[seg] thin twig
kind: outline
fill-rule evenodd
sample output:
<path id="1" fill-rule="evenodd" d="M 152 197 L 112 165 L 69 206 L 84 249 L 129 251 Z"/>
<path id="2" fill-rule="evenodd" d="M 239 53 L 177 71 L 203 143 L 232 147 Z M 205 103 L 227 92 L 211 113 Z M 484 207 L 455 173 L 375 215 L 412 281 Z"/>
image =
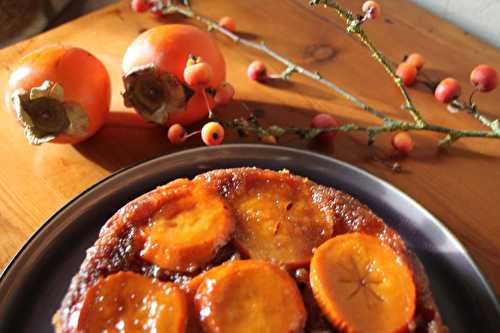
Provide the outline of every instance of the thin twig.
<path id="1" fill-rule="evenodd" d="M 347 31 L 357 36 L 364 46 L 368 48 L 375 59 L 381 64 L 400 90 L 405 101 L 404 109 L 410 113 L 414 122 L 396 120 L 373 108 L 327 79 L 323 78 L 319 72 L 311 71 L 296 64 L 271 49 L 262 42 L 258 43 L 243 38 L 219 25 L 214 21 L 195 12 L 189 5 L 189 1 L 183 0 L 185 6 L 174 5 L 170 0 L 165 5 L 161 0 L 157 0 L 154 7 L 165 14 L 178 13 L 186 17 L 195 19 L 205 24 L 209 30 L 216 30 L 229 38 L 234 42 L 259 51 L 273 58 L 286 66 L 280 75 L 282 79 L 288 79 L 292 74 L 297 73 L 317 81 L 331 89 L 363 110 L 383 120 L 383 124 L 378 126 L 362 126 L 354 123 L 344 124 L 336 128 L 305 128 L 291 127 L 285 128 L 274 125 L 267 127 L 262 126 L 255 117 L 251 116 L 247 119 L 234 119 L 223 124 L 227 127 L 235 129 L 242 133 L 254 133 L 260 137 L 272 136 L 280 137 L 286 134 L 293 134 L 305 139 L 310 139 L 322 133 L 329 132 L 344 132 L 363 131 L 368 133 L 368 142 L 372 143 L 376 135 L 383 132 L 406 131 L 430 131 L 446 134 L 440 142 L 440 146 L 447 146 L 463 137 L 471 137 L 500 139 L 500 125 L 498 120 L 491 121 L 482 115 L 474 104 L 467 104 L 467 111 L 485 125 L 489 127 L 492 131 L 456 129 L 431 124 L 426 122 L 416 108 L 400 77 L 396 75 L 391 63 L 373 44 L 361 26 L 366 21 L 365 17 L 356 17 L 333 0 L 309 0 L 310 5 L 317 5 L 322 4 L 327 7 L 333 8 L 347 23 Z"/>
<path id="2" fill-rule="evenodd" d="M 366 20 L 362 18 L 357 18 L 350 12 L 346 10 L 336 2 L 332 0 L 311 0 L 309 5 L 314 6 L 323 4 L 324 6 L 329 7 L 335 10 L 339 16 L 346 20 L 346 32 L 353 34 L 361 41 L 364 46 L 368 48 L 371 53 L 372 57 L 376 59 L 383 67 L 398 87 L 405 100 L 404 109 L 408 111 L 412 116 L 416 124 L 417 124 L 421 127 L 425 127 L 425 122 L 416 108 L 409 94 L 404 85 L 402 80 L 396 73 L 390 62 L 375 46 L 368 37 L 364 30 L 362 29 L 362 25 Z"/>
<path id="3" fill-rule="evenodd" d="M 487 127 L 489 127 L 492 131 L 496 131 L 499 129 L 499 125 L 500 121 L 498 119 L 492 120 L 482 114 L 479 110 L 477 106 L 470 97 L 468 102 L 462 102 L 457 99 L 453 100 L 450 104 L 453 108 L 459 111 L 465 111 L 476 119 L 482 124 Z"/>
<path id="4" fill-rule="evenodd" d="M 294 73 L 298 73 L 317 81 L 331 89 L 360 108 L 383 120 L 390 120 L 385 114 L 371 107 L 353 95 L 338 86 L 331 81 L 323 78 L 319 72 L 309 70 L 292 62 L 271 49 L 263 42 L 254 42 L 243 38 L 219 25 L 218 23 L 208 18 L 198 14 L 192 9 L 175 5 L 168 5 L 163 9 L 167 13 L 178 13 L 197 20 L 207 25 L 209 30 L 215 30 L 223 34 L 229 38 L 234 42 L 259 51 L 264 53 L 286 66 L 286 68 L 281 74 L 281 78 L 286 80 Z"/>

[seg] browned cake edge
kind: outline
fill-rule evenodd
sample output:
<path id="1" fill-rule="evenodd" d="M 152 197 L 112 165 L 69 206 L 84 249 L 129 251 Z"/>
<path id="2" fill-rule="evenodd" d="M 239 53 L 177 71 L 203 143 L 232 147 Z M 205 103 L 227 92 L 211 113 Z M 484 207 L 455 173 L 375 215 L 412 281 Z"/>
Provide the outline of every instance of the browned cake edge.
<path id="1" fill-rule="evenodd" d="M 333 236 L 352 232 L 362 232 L 376 236 L 390 246 L 402 256 L 412 270 L 417 290 L 417 300 L 415 316 L 409 327 L 410 331 L 437 332 L 447 332 L 430 290 L 429 283 L 424 267 L 416 255 L 407 249 L 402 239 L 393 229 L 389 227 L 365 205 L 349 195 L 330 187 L 319 185 L 306 178 L 293 175 L 288 170 L 276 171 L 253 168 L 237 168 L 210 171 L 195 177 L 195 180 L 202 180 L 223 196 L 227 197 L 240 190 L 247 177 L 259 175 L 259 177 L 290 177 L 310 185 L 313 200 L 322 210 L 331 214 L 334 222 L 334 231 Z M 133 265 L 133 260 L 127 261 L 127 242 L 131 240 L 130 234 L 135 228 L 146 222 L 149 216 L 163 206 L 163 204 L 183 190 L 186 179 L 178 179 L 149 192 L 129 202 L 112 216 L 102 228 L 94 245 L 89 249 L 79 271 L 73 278 L 59 310 L 52 319 L 57 333 L 74 333 L 85 291 L 100 278 L 121 270 L 138 270 L 127 265 Z"/>

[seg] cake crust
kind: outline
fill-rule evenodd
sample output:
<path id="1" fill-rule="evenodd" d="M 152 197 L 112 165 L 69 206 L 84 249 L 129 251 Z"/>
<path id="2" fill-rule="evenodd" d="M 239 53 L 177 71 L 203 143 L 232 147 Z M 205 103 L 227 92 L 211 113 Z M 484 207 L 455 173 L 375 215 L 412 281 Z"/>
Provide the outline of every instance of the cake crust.
<path id="1" fill-rule="evenodd" d="M 144 244 L 141 236 L 141 230 L 155 213 L 161 209 L 165 204 L 183 193 L 190 181 L 186 179 L 178 179 L 157 188 L 131 201 L 114 214 L 103 226 L 95 243 L 87 252 L 79 271 L 73 278 L 59 310 L 54 316 L 53 321 L 56 333 L 77 333 L 79 316 L 86 291 L 101 279 L 121 271 L 129 271 L 164 281 L 174 282 L 180 285 L 187 284 L 193 277 L 225 261 L 248 257 L 248 253 L 243 252 L 237 238 L 219 249 L 215 258 L 208 264 L 196 271 L 186 273 L 168 271 L 146 261 L 140 255 L 140 250 Z M 210 171 L 196 176 L 191 182 L 200 183 L 226 201 L 229 208 L 234 210 L 239 199 L 255 187 L 256 182 L 282 182 L 293 185 L 314 204 L 314 208 L 324 219 L 324 229 L 328 238 L 347 233 L 359 232 L 375 236 L 395 250 L 411 269 L 415 283 L 417 296 L 415 316 L 408 326 L 409 332 L 447 332 L 431 293 L 428 279 L 423 266 L 417 256 L 407 249 L 401 237 L 365 205 L 351 196 L 333 188 L 317 184 L 306 178 L 293 175 L 288 170 L 276 171 L 253 168 L 236 168 Z M 320 328 L 328 332 L 336 332 L 323 320 L 319 320 L 317 314 L 311 315 L 305 332 Z M 300 265 L 288 265 L 284 262 L 282 266 L 293 274 L 295 269 L 305 269 Z M 311 305 L 308 311 L 320 311 Z M 315 318 L 318 323 L 309 323 Z M 320 321 L 324 327 L 318 327 Z M 305 299 L 306 304 L 311 303 Z"/>

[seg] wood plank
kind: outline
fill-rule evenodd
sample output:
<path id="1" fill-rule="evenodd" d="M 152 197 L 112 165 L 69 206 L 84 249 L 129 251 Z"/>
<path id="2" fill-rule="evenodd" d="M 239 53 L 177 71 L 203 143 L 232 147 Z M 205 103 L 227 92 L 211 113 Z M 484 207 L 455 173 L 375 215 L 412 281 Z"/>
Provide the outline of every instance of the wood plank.
<path id="1" fill-rule="evenodd" d="M 463 242 L 499 293 L 500 289 L 500 266 L 498 262 L 500 227 L 500 167 L 500 142 L 472 139 L 460 141 L 446 154 L 436 148 L 437 135 L 430 133 L 415 134 L 416 148 L 410 158 L 401 161 L 405 172 L 397 175 L 371 158 L 373 151 L 365 145 L 366 137 L 362 134 L 339 135 L 334 148 L 323 148 L 312 146 L 293 138 L 284 139 L 282 143 L 289 146 L 315 149 L 360 167 L 392 183 L 417 200 L 445 224 Z M 68 200 L 93 183 L 120 168 L 133 162 L 201 144 L 194 138 L 182 147 L 171 147 L 166 140 L 164 131 L 114 127 L 106 127 L 90 140 L 77 146 L 53 145 L 34 147 L 27 144 L 15 122 L 4 112 L 0 112 L 0 164 L 0 270 L 34 230 Z M 392 115 L 400 115 L 401 97 L 383 71 L 357 42 L 342 32 L 342 22 L 326 9 L 310 10 L 305 0 L 285 0 L 277 2 L 235 1 L 213 0 L 209 2 L 194 1 L 195 8 L 206 15 L 216 18 L 229 14 L 236 20 L 239 30 L 265 40 L 269 46 L 300 64 L 319 71 L 370 104 Z M 390 58 L 396 61 L 406 53 L 419 50 L 427 59 L 426 71 L 434 76 L 456 76 L 468 92 L 468 74 L 476 63 L 488 63 L 500 70 L 500 51 L 466 34 L 462 31 L 408 2 L 380 0 L 385 18 L 370 24 L 367 28 L 373 39 Z M 297 76 L 288 84 L 270 86 L 250 82 L 245 75 L 246 66 L 254 58 L 264 59 L 272 70 L 281 71 L 280 65 L 254 52 L 234 44 L 220 35 L 214 35 L 226 56 L 229 80 L 237 89 L 237 101 L 218 112 L 229 118 L 242 112 L 241 100 L 264 111 L 266 121 L 286 124 L 307 125 L 313 112 L 331 112 L 341 120 L 375 123 L 374 119 L 314 82 Z M 113 79 L 112 111 L 125 111 L 121 98 L 120 60 L 126 47 L 140 32 L 160 23 L 150 16 L 132 13 L 125 1 L 0 51 L 0 87 L 4 90 L 9 71 L 21 55 L 48 43 L 72 44 L 89 50 L 105 63 Z M 426 118 L 443 125 L 460 127 L 481 128 L 476 122 L 465 115 L 451 115 L 424 90 L 419 88 L 410 90 L 418 106 Z M 491 94 L 478 96 L 479 105 L 491 116 L 499 116 L 500 89 Z M 379 155 L 390 156 L 389 135 L 380 135 L 374 148 Z M 333 50 L 333 56 L 322 59 L 314 56 L 312 51 L 320 47 Z M 241 142 L 256 141 L 251 138 L 241 139 L 230 133 L 227 142 Z M 362 0 L 345 2 L 355 9 L 360 7 Z M 163 23 L 185 21 L 176 17 L 167 19 Z"/>

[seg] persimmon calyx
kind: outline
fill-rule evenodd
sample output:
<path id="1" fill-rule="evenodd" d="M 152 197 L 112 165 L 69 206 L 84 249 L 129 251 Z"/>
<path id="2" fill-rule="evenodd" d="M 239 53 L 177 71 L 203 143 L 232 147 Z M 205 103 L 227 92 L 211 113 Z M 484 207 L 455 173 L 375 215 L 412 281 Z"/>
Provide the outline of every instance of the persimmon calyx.
<path id="1" fill-rule="evenodd" d="M 175 76 L 170 73 L 158 71 L 152 63 L 147 65 L 135 67 L 123 76 L 125 91 L 123 94 L 124 102 L 127 107 L 132 107 L 147 121 L 162 125 L 166 123 L 170 113 L 175 112 L 184 111 L 188 100 L 193 95 L 193 91 L 181 83 Z"/>
<path id="2" fill-rule="evenodd" d="M 62 86 L 52 81 L 46 80 L 40 86 L 31 88 L 29 91 L 21 88 L 17 89 L 12 93 L 11 97 L 16 117 L 24 127 L 24 134 L 30 144 L 38 145 L 44 143 L 49 142 L 56 138 L 59 134 L 65 133 L 69 135 L 80 136 L 84 136 L 89 125 L 88 117 L 81 105 L 75 102 L 64 102 L 64 90 Z"/>

